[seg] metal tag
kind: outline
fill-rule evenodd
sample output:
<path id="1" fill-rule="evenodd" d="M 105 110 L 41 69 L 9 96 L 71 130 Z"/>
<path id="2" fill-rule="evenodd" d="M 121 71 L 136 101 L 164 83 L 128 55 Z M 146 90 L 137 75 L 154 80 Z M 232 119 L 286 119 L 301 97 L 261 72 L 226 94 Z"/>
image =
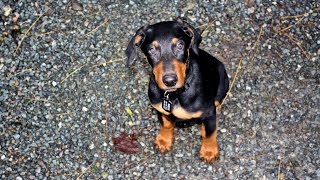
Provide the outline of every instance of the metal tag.
<path id="1" fill-rule="evenodd" d="M 162 101 L 162 107 L 165 111 L 170 112 L 171 112 L 172 107 L 172 103 L 169 99 L 165 98 L 163 98 Z"/>
<path id="2" fill-rule="evenodd" d="M 162 100 L 162 107 L 165 111 L 170 112 L 171 112 L 172 108 L 172 103 L 169 98 L 169 93 L 168 95 L 167 90 L 164 94 L 164 98 Z"/>

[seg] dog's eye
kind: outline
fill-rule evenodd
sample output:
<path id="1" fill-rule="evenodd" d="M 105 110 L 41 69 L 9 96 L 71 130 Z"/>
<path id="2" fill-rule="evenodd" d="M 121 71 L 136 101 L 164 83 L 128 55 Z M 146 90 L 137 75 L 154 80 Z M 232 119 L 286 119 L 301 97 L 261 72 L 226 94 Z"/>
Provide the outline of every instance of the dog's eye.
<path id="1" fill-rule="evenodd" d="M 152 55 L 155 54 L 156 50 L 154 47 L 150 47 L 148 50 L 148 53 Z"/>
<path id="2" fill-rule="evenodd" d="M 180 41 L 177 42 L 176 46 L 177 50 L 181 50 L 180 51 L 184 50 L 184 42 L 180 40 Z"/>

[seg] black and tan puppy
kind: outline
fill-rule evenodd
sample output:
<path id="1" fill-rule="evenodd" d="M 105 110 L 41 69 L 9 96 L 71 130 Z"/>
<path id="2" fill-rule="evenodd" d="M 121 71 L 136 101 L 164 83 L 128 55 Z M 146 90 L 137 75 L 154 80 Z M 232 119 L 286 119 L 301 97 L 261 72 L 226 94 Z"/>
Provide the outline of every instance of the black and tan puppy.
<path id="1" fill-rule="evenodd" d="M 161 124 L 160 131 L 156 138 L 155 142 L 156 146 L 162 153 L 171 149 L 173 143 L 174 131 L 174 127 L 188 126 L 196 123 L 200 125 L 200 130 L 202 138 L 202 143 L 200 151 L 200 157 L 209 162 L 215 160 L 219 154 L 217 138 L 218 121 L 216 118 L 216 109 L 226 95 L 229 87 L 229 80 L 223 64 L 215 58 L 203 50 L 199 49 L 199 45 L 202 39 L 200 34 L 192 27 L 188 24 L 180 20 L 158 23 L 141 27 L 130 41 L 125 52 L 128 58 L 127 65 L 132 65 L 135 61 L 137 54 L 137 48 L 140 47 L 152 68 L 152 72 L 150 76 L 148 95 L 152 105 L 156 109 L 158 113 L 159 120 Z"/>

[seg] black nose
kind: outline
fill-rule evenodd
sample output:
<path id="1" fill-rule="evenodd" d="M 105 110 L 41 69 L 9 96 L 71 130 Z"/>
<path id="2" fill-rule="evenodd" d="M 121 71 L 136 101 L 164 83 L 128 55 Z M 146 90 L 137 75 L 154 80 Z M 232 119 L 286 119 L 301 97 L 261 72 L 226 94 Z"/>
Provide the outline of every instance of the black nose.
<path id="1" fill-rule="evenodd" d="M 162 79 L 164 84 L 169 87 L 175 86 L 177 82 L 178 79 L 176 75 L 174 74 L 167 74 L 169 75 L 164 75 Z"/>

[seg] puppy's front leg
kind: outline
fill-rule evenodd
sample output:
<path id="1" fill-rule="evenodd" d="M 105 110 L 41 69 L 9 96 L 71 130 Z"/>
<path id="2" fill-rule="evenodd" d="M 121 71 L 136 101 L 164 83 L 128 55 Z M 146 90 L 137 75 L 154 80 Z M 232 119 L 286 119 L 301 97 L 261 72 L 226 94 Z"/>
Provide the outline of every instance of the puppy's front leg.
<path id="1" fill-rule="evenodd" d="M 217 159 L 219 155 L 219 151 L 217 138 L 218 120 L 216 117 L 216 113 L 214 113 L 214 115 L 209 118 L 210 119 L 205 120 L 203 124 L 201 124 L 200 130 L 202 138 L 202 142 L 200 152 L 200 157 L 206 161 L 207 162 L 211 162 Z"/>
<path id="2" fill-rule="evenodd" d="M 158 117 L 161 124 L 160 131 L 156 138 L 155 143 L 157 150 L 158 148 L 160 152 L 163 153 L 167 151 L 171 150 L 172 144 L 173 144 L 174 132 L 174 124 L 173 122 L 169 120 L 167 116 L 162 114 L 158 112 Z"/>

